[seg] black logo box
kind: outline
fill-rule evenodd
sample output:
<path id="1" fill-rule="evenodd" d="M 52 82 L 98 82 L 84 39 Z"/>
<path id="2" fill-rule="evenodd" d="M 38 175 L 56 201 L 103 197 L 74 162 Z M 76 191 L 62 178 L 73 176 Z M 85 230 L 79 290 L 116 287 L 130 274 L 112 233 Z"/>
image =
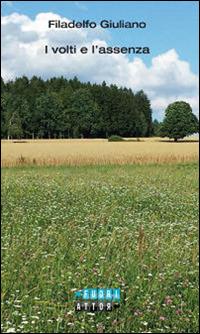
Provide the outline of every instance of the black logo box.
<path id="1" fill-rule="evenodd" d="M 79 301 L 75 302 L 75 311 L 77 312 L 81 311 L 92 312 L 100 312 L 104 311 L 109 312 L 113 310 L 114 309 L 119 307 L 119 304 L 110 302 L 85 301 L 85 302 L 84 302 Z"/>

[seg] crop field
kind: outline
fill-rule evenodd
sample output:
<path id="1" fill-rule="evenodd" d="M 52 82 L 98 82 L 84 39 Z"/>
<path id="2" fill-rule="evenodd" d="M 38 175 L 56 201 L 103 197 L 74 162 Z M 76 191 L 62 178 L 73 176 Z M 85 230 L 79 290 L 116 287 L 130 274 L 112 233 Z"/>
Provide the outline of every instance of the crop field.
<path id="1" fill-rule="evenodd" d="M 88 163 L 92 164 L 90 157 L 95 153 L 94 166 L 35 166 L 26 166 L 27 160 L 23 161 L 13 168 L 2 167 L 2 332 L 37 333 L 198 333 L 198 173 L 197 154 L 197 143 L 182 143 L 152 142 L 108 143 L 101 140 L 93 143 L 66 142 L 58 144 L 54 142 L 3 143 L 3 166 L 17 165 L 16 160 L 21 154 L 25 159 L 40 159 L 41 164 L 53 154 L 59 162 L 70 159 L 68 154 L 73 151 L 76 158 L 81 151 Z M 119 307 L 111 312 L 74 312 L 73 290 L 87 287 L 111 287 L 121 288 L 122 299 Z M 126 164 L 122 156 L 129 158 L 130 150 L 132 159 L 139 154 L 153 156 L 154 159 L 146 160 L 133 164 Z M 111 163 L 101 165 L 96 162 L 103 152 L 112 155 Z M 72 156 L 71 164 L 79 164 Z M 117 164 L 114 158 L 121 159 L 122 164 Z M 155 161 L 166 162 L 160 164 Z"/>
<path id="2" fill-rule="evenodd" d="M 176 143 L 163 139 L 157 138 L 142 139 L 132 139 L 132 141 L 120 142 L 109 142 L 105 139 L 94 139 L 50 140 L 24 140 L 22 141 L 2 140 L 2 166 L 7 167 L 26 165 L 90 165 L 113 164 L 129 164 L 138 163 L 142 164 L 147 163 L 165 163 L 195 161 L 198 159 L 198 142 L 194 138 L 181 142 Z"/>

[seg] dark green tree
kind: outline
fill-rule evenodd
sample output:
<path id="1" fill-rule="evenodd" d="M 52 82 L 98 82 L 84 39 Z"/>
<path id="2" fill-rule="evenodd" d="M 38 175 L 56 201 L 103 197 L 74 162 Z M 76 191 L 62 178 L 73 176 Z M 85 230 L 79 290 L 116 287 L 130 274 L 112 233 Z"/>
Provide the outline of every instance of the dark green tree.
<path id="1" fill-rule="evenodd" d="M 135 136 L 138 137 L 145 137 L 145 136 L 147 132 L 148 125 L 145 118 L 144 114 L 141 112 L 137 112 L 136 122 L 135 129 Z"/>
<path id="2" fill-rule="evenodd" d="M 71 121 L 73 129 L 73 137 L 77 138 L 82 137 L 87 137 L 91 134 L 92 125 L 95 119 L 95 115 L 98 111 L 98 106 L 94 100 L 93 100 L 89 90 L 85 89 L 86 88 L 81 88 L 74 92 L 72 98 L 71 116 L 72 115 Z"/>
<path id="3" fill-rule="evenodd" d="M 2 138 L 7 138 L 12 133 L 23 138 L 45 138 L 98 137 L 107 138 L 112 135 L 116 135 L 129 137 L 140 136 L 148 136 L 152 134 L 152 130 L 151 109 L 149 100 L 143 91 L 134 94 L 132 90 L 114 85 L 107 85 L 105 81 L 102 84 L 82 83 L 75 77 L 69 80 L 63 77 L 56 77 L 46 80 L 36 76 L 29 78 L 24 76 L 11 81 L 5 82 L 1 79 L 1 100 L 2 110 L 1 114 L 2 128 Z M 16 131 L 17 127 L 21 131 Z"/>
<path id="4" fill-rule="evenodd" d="M 161 122 L 160 122 L 156 119 L 155 119 L 152 124 L 152 135 L 157 137 L 161 136 L 160 135 Z"/>
<path id="5" fill-rule="evenodd" d="M 13 138 L 19 138 L 23 137 L 24 134 L 22 124 L 22 120 L 21 111 L 24 110 L 25 112 L 23 98 L 18 98 L 14 99 L 12 94 L 10 93 L 3 93 L 1 97 L 2 108 L 1 112 L 2 118 L 2 123 L 3 121 L 2 128 L 3 132 L 8 139 Z"/>
<path id="6" fill-rule="evenodd" d="M 140 115 L 139 117 L 139 121 L 143 126 L 143 131 L 142 129 L 143 136 L 147 136 L 148 137 L 152 135 L 152 113 L 150 101 L 145 93 L 141 90 L 135 94 L 135 98 L 136 108 L 138 112 L 138 116 L 139 114 L 143 114 L 146 122 L 146 130 L 144 133 L 144 123 L 142 119 L 142 121 L 140 120 L 144 117 Z"/>
<path id="7" fill-rule="evenodd" d="M 61 110 L 61 106 L 58 99 L 55 93 L 47 92 L 39 97 L 36 101 L 36 112 L 35 117 L 36 117 L 35 121 L 38 126 L 37 132 L 37 136 L 43 138 L 50 138 L 54 137 L 55 138 L 59 131 L 59 123 Z"/>
<path id="8" fill-rule="evenodd" d="M 23 137 L 23 131 L 21 123 L 21 120 L 18 114 L 17 113 L 13 113 L 12 117 L 9 121 L 8 126 L 8 138 L 15 138 L 19 139 Z"/>
<path id="9" fill-rule="evenodd" d="M 199 131 L 199 125 L 197 117 L 192 113 L 192 111 L 191 106 L 187 103 L 183 101 L 177 101 L 169 105 L 165 111 L 165 117 L 161 127 L 160 132 L 162 137 L 166 137 L 173 138 L 175 142 L 176 141 L 185 137 L 186 136 L 196 133 Z"/>

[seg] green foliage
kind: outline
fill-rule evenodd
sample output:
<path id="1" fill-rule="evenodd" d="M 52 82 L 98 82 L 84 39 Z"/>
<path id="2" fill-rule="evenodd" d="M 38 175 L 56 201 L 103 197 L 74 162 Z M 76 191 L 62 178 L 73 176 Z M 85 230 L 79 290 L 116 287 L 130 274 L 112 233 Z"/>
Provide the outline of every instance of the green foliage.
<path id="1" fill-rule="evenodd" d="M 7 93 L 2 94 L 1 99 L 2 107 L 1 118 L 2 124 L 1 124 L 3 135 L 6 136 L 7 134 L 7 138 L 20 138 L 23 136 L 22 119 L 23 115 L 26 116 L 27 106 L 26 101 L 19 97 L 15 99 L 13 99 L 12 95 L 13 94 L 5 92 Z M 25 121 L 25 116 L 23 120 Z"/>
<path id="2" fill-rule="evenodd" d="M 140 111 L 137 116 L 136 121 L 136 127 L 135 125 L 136 132 L 136 136 L 139 137 L 144 137 L 147 132 L 148 129 L 146 120 L 144 114 Z"/>
<path id="3" fill-rule="evenodd" d="M 137 136 L 147 136 L 147 137 L 151 136 L 152 132 L 152 112 L 151 108 L 150 101 L 145 93 L 142 90 L 135 94 L 138 116 L 138 126 L 137 124 L 138 131 L 137 129 L 138 133 Z"/>
<path id="4" fill-rule="evenodd" d="M 119 88 L 115 85 L 107 86 L 105 82 L 101 84 L 82 83 L 76 78 L 68 80 L 62 77 L 49 79 L 45 81 L 35 76 L 30 79 L 24 76 L 13 81 L 5 83 L 1 79 L 2 107 L 2 113 L 1 117 L 2 125 L 2 138 L 13 137 L 17 131 L 13 131 L 11 136 L 9 125 L 9 120 L 12 116 L 13 112 L 16 112 L 21 123 L 21 138 L 78 138 L 83 137 L 92 138 L 96 137 L 107 138 L 114 133 L 123 137 L 133 137 L 148 136 L 152 134 L 152 125 L 150 101 L 143 91 L 134 94 L 131 89 L 123 88 Z"/>
<path id="5" fill-rule="evenodd" d="M 61 106 L 61 102 L 59 101 L 57 96 L 56 94 L 51 92 L 47 92 L 36 99 L 35 108 L 35 122 L 38 126 L 38 131 L 41 137 L 48 138 L 57 137 L 58 134 L 60 129 L 62 129 L 63 124 L 62 123 L 61 110 L 62 110 Z"/>
<path id="6" fill-rule="evenodd" d="M 108 140 L 110 142 L 120 141 L 124 141 L 124 140 L 121 136 L 113 135 L 109 137 Z"/>
<path id="7" fill-rule="evenodd" d="M 163 137 L 168 136 L 166 137 L 172 138 L 176 141 L 179 139 L 184 138 L 184 137 L 198 132 L 199 130 L 198 120 L 196 116 L 192 113 L 192 110 L 189 104 L 183 101 L 178 101 L 173 103 L 168 106 L 165 112 L 165 117 L 160 130 L 162 138 Z"/>
<path id="8" fill-rule="evenodd" d="M 157 121 L 156 119 L 155 119 L 152 124 L 152 132 L 153 136 L 158 137 L 160 136 L 160 131 L 162 123 Z"/>
<path id="9" fill-rule="evenodd" d="M 71 120 L 72 130 L 74 135 L 73 136 L 74 138 L 79 137 L 83 138 L 84 137 L 90 137 L 91 130 L 93 122 L 93 119 L 95 119 L 95 115 L 98 111 L 98 107 L 97 103 L 93 100 L 91 94 L 89 90 L 85 88 L 80 88 L 73 93 L 71 101 Z"/>
<path id="10" fill-rule="evenodd" d="M 8 126 L 8 131 L 9 137 L 17 138 L 21 138 L 23 133 L 21 123 L 21 121 L 18 115 L 17 114 L 13 114 L 12 120 L 10 120 L 10 122 Z"/>

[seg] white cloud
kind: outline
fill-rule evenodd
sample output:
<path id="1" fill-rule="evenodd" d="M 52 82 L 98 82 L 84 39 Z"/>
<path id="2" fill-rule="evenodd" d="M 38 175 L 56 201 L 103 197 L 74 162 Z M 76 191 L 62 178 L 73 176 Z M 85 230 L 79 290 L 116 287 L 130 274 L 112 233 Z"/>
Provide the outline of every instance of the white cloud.
<path id="1" fill-rule="evenodd" d="M 190 103 L 195 113 L 198 113 L 198 77 L 191 71 L 189 63 L 180 59 L 175 49 L 170 50 L 153 58 L 151 64 L 148 68 L 138 56 L 131 60 L 125 55 L 93 55 L 89 53 L 85 55 L 81 54 L 71 55 L 62 55 L 44 54 L 44 45 L 55 46 L 71 44 L 69 45 L 86 46 L 91 47 L 91 43 L 103 46 L 107 46 L 109 36 L 102 28 L 92 29 L 49 29 L 47 25 L 49 19 L 65 21 L 71 21 L 54 13 L 39 13 L 34 20 L 25 15 L 14 13 L 10 15 L 2 17 L 2 75 L 5 80 L 13 79 L 18 76 L 25 75 L 29 77 L 36 75 L 46 78 L 62 75 L 69 78 L 77 75 L 79 79 L 84 81 L 101 82 L 104 80 L 109 84 L 113 83 L 122 86 L 130 87 L 135 91 L 142 89 L 147 93 L 151 100 L 155 116 L 160 118 L 168 104 L 176 100 L 183 100 Z"/>

